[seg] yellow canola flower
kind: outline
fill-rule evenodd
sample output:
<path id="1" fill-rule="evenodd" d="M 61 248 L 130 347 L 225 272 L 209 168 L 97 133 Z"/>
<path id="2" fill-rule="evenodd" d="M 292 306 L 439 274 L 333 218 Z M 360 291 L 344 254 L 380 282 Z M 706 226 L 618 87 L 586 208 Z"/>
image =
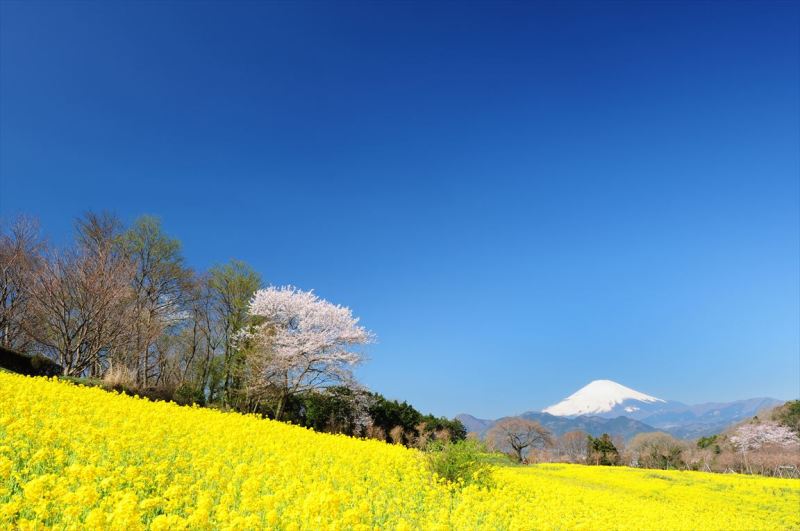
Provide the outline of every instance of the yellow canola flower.
<path id="1" fill-rule="evenodd" d="M 137 399 L 53 379 L 31 378 L 0 371 L 0 529 L 195 530 L 240 529 L 316 530 L 528 530 L 535 529 L 638 530 L 695 529 L 800 530 L 800 481 L 762 477 L 553 464 L 496 469 L 491 491 L 474 485 L 455 487 L 431 477 L 420 452 L 380 442 L 319 433 L 253 416 Z"/>

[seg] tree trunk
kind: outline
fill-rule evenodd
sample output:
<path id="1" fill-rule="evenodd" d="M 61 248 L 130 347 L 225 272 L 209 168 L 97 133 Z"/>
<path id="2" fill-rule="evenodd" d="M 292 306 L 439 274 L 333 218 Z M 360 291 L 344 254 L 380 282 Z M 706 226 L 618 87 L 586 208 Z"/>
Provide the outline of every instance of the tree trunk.
<path id="1" fill-rule="evenodd" d="M 279 398 L 276 406 L 275 413 L 275 420 L 280 420 L 282 416 L 284 407 L 285 405 L 285 396 L 282 394 Z"/>

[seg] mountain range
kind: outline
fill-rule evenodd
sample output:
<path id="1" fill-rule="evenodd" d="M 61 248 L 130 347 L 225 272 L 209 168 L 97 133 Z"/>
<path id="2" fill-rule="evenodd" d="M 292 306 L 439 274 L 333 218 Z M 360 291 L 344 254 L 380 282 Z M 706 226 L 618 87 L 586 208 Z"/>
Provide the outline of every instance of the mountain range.
<path id="1" fill-rule="evenodd" d="M 690 439 L 719 433 L 731 425 L 751 417 L 765 409 L 780 405 L 783 401 L 770 398 L 755 398 L 724 403 L 709 403 L 694 405 L 687 405 L 678 401 L 666 400 L 645 394 L 610 380 L 595 380 L 558 403 L 548 407 L 540 412 L 528 411 L 517 416 L 538 422 L 558 436 L 569 431 L 580 430 L 595 436 L 605 433 L 621 436 L 628 439 L 639 433 L 658 431 L 665 431 L 679 438 Z M 481 419 L 465 413 L 457 416 L 469 431 L 482 436 L 499 420 Z"/>

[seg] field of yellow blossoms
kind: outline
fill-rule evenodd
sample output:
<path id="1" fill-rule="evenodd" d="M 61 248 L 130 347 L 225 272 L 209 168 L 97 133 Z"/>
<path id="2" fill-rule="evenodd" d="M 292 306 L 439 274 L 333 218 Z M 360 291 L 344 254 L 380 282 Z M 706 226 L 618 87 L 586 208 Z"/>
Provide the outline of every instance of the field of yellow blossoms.
<path id="1" fill-rule="evenodd" d="M 0 529 L 287 529 L 604 529 L 800 529 L 800 480 L 566 465 L 498 468 L 495 474 L 496 487 L 489 491 L 473 486 L 458 489 L 432 479 L 419 452 L 378 442 L 323 434 L 250 416 L 151 402 L 57 381 L 0 372 Z"/>

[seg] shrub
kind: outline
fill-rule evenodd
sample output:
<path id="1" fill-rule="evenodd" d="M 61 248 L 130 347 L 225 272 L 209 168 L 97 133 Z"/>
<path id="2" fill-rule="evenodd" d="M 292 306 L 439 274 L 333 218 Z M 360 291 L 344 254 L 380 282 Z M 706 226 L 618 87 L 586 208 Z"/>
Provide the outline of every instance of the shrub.
<path id="1" fill-rule="evenodd" d="M 176 403 L 184 405 L 198 404 L 199 405 L 205 405 L 205 397 L 203 391 L 196 386 L 188 382 L 184 382 L 178 386 L 174 393 L 173 399 Z"/>
<path id="2" fill-rule="evenodd" d="M 698 439 L 696 444 L 698 449 L 707 449 L 712 450 L 714 454 L 718 455 L 722 452 L 719 442 L 719 436 L 715 434 L 711 436 L 702 437 Z"/>
<path id="3" fill-rule="evenodd" d="M 427 452 L 428 461 L 431 471 L 440 477 L 455 484 L 464 485 L 474 484 L 488 488 L 492 486 L 492 467 L 483 458 L 487 448 L 479 441 L 468 439 L 454 442 L 447 442 L 440 440 L 434 440 L 428 445 Z"/>
<path id="4" fill-rule="evenodd" d="M 51 360 L 38 354 L 31 356 L 6 348 L 0 346 L 0 367 L 4 368 L 13 372 L 31 376 L 56 376 L 61 375 L 63 371 L 62 367 Z"/>
<path id="5" fill-rule="evenodd" d="M 684 444 L 667 433 L 659 432 L 653 432 L 651 433 L 641 433 L 636 435 L 632 440 L 629 445 L 631 452 L 634 456 L 638 465 L 645 468 L 672 469 L 682 468 L 684 464 L 682 457 L 684 448 Z"/>
<path id="6" fill-rule="evenodd" d="M 123 365 L 114 365 L 106 371 L 103 377 L 103 383 L 108 387 L 113 389 L 118 388 L 126 388 L 133 389 L 136 385 L 136 372 Z"/>
<path id="7" fill-rule="evenodd" d="M 796 434 L 800 435 L 800 400 L 793 400 L 785 403 L 772 411 L 771 418 L 779 424 L 787 427 L 793 430 Z"/>
<path id="8" fill-rule="evenodd" d="M 305 393 L 299 396 L 298 411 L 295 415 L 299 424 L 321 432 L 338 433 L 354 436 L 364 435 L 366 426 L 369 422 L 368 408 L 372 399 L 370 394 L 365 391 L 342 386 L 338 386 L 319 391 L 313 391 Z"/>

